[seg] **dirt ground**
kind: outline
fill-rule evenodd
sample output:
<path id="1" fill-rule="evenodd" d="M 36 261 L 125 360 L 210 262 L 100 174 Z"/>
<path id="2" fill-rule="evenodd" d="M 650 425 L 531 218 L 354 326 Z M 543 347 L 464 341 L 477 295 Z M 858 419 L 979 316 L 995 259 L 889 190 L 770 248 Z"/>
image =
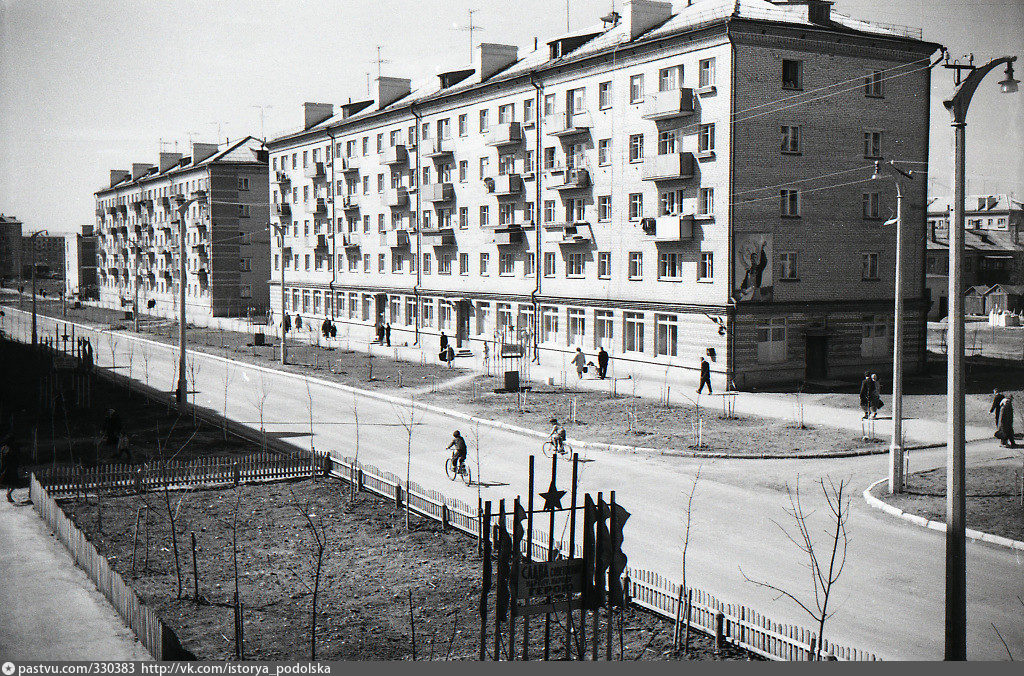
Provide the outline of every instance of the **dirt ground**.
<path id="1" fill-rule="evenodd" d="M 179 599 L 169 523 L 162 494 L 102 497 L 102 534 L 98 530 L 96 501 L 65 500 L 64 507 L 100 550 L 175 631 L 185 647 L 202 659 L 229 659 L 233 654 L 233 609 L 232 523 L 236 523 L 239 593 L 244 609 L 244 658 L 260 660 L 304 659 L 310 656 L 311 589 L 315 573 L 313 535 L 300 509 L 312 515 L 313 524 L 323 523 L 327 543 L 317 604 L 317 658 L 335 660 L 407 660 L 413 658 L 409 598 L 411 592 L 418 659 L 476 660 L 478 652 L 481 564 L 474 539 L 415 517 L 407 532 L 404 515 L 392 502 L 363 493 L 352 497 L 348 488 L 333 480 L 309 480 L 170 494 L 175 509 L 184 598 Z M 652 615 L 630 609 L 624 614 L 625 659 L 671 659 L 671 624 Z M 713 639 L 693 632 L 693 659 L 713 659 Z M 192 532 L 196 537 L 201 603 L 195 603 L 190 544 Z M 543 619 L 532 620 L 531 652 L 536 660 L 543 647 Z M 562 624 L 552 626 L 552 649 L 559 657 L 564 651 Z M 750 659 L 745 652 L 729 648 L 725 659 Z M 493 614 L 489 621 L 488 653 L 493 647 Z"/>
<path id="2" fill-rule="evenodd" d="M 988 462 L 972 465 L 966 475 L 966 499 L 967 527 L 1017 540 L 1024 540 L 1024 508 L 1020 501 L 1020 478 L 1024 473 L 1024 449 L 1006 449 L 1006 455 Z M 894 496 L 889 495 L 884 484 L 877 486 L 873 492 L 876 497 L 903 510 L 932 520 L 945 521 L 946 470 L 942 468 L 911 474 L 908 478 L 908 489 L 906 493 Z"/>

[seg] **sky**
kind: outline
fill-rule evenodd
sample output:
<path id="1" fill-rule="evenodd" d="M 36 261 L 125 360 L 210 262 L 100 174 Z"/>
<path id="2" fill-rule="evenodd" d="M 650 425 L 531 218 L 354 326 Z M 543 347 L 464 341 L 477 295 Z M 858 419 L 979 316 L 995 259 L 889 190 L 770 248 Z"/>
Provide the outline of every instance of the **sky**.
<path id="1" fill-rule="evenodd" d="M 159 149 L 187 151 L 189 142 L 276 134 L 300 126 L 303 101 L 341 103 L 366 98 L 368 73 L 422 79 L 469 62 L 468 11 L 473 8 L 474 40 L 518 45 L 522 53 L 566 29 L 566 0 L 316 0 L 0 0 L 0 212 L 21 218 L 27 231 L 69 232 L 95 220 L 93 193 L 104 186 L 110 168 L 129 168 L 133 162 L 155 162 Z M 954 57 L 974 52 L 976 65 L 1002 55 L 1024 52 L 1024 0 L 835 0 L 835 10 L 857 18 L 921 27 L 927 40 L 945 45 Z M 967 127 L 968 191 L 1024 193 L 1024 91 L 1011 96 L 999 92 L 1002 69 L 986 78 L 972 101 Z M 952 72 L 939 67 L 933 73 L 930 149 L 930 192 L 945 196 L 951 191 L 952 131 L 942 101 L 953 92 Z M 613 0 L 569 0 L 568 21 L 573 30 L 594 24 L 612 8 Z M 1016 77 L 1024 80 L 1024 60 L 1020 60 Z M 376 64 L 378 44 L 384 64 Z"/>

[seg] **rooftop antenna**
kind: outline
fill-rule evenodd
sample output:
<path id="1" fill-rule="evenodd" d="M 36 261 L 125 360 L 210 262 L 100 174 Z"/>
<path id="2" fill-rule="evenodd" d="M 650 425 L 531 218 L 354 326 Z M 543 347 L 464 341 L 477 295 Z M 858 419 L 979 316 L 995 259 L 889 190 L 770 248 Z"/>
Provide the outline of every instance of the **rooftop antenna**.
<path id="1" fill-rule="evenodd" d="M 615 6 L 615 2 L 616 1 L 612 0 L 611 6 L 611 10 L 609 14 L 604 16 L 600 19 L 603 24 L 611 24 L 613 27 L 617 25 L 620 18 L 620 14 L 616 10 Z"/>
<path id="2" fill-rule="evenodd" d="M 367 92 L 367 96 L 371 95 L 371 73 L 367 72 L 366 71 Z"/>
<path id="3" fill-rule="evenodd" d="M 453 23 L 453 28 L 464 31 L 468 31 L 469 35 L 469 45 L 470 57 L 469 61 L 471 65 L 473 61 L 473 53 L 474 49 L 473 34 L 476 31 L 483 30 L 483 28 L 473 23 L 473 14 L 480 10 L 473 9 L 468 10 L 469 18 L 468 25 L 464 26 L 458 26 Z"/>
<path id="4" fill-rule="evenodd" d="M 219 138 L 221 138 L 222 126 L 225 126 L 229 123 L 215 122 L 210 122 L 206 125 L 214 126 L 214 124 L 217 128 L 217 133 L 215 138 L 215 142 L 219 142 Z"/>
<path id="5" fill-rule="evenodd" d="M 377 44 L 376 48 L 377 54 L 377 58 L 370 63 L 375 63 L 377 66 L 378 75 L 377 76 L 379 80 L 382 74 L 381 65 L 385 63 L 390 63 L 390 61 L 386 59 L 381 58 L 381 54 L 382 46 Z"/>
<path id="6" fill-rule="evenodd" d="M 271 105 L 254 105 L 256 104 L 250 106 L 251 108 L 255 108 L 259 109 L 260 115 L 260 130 L 261 138 L 265 144 L 266 138 L 264 128 L 264 113 L 266 109 L 271 109 L 274 107 Z"/>
<path id="7" fill-rule="evenodd" d="M 566 0 L 566 31 L 569 32 L 570 30 L 570 10 L 571 0 Z"/>

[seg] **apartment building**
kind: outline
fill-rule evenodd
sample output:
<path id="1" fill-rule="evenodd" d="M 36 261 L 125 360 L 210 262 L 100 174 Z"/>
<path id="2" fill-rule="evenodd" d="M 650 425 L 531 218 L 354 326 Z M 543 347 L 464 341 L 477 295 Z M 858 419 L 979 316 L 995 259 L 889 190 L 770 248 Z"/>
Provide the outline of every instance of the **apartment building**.
<path id="1" fill-rule="evenodd" d="M 0 283 L 6 283 L 20 278 L 22 271 L 22 222 L 17 218 L 0 213 Z"/>
<path id="2" fill-rule="evenodd" d="M 557 37 L 521 56 L 516 46 L 481 43 L 475 67 L 446 72 L 414 90 L 409 79 L 380 77 L 374 99 L 341 105 L 306 103 L 303 128 L 269 141 L 273 229 L 281 236 L 273 246 L 271 299 L 276 322 L 283 312 L 310 320 L 330 317 L 356 335 L 369 335 L 376 324 L 391 323 L 393 341 L 435 346 L 442 330 L 464 351 L 525 342 L 529 357 L 550 365 L 566 364 L 578 346 L 591 355 L 601 345 L 609 351 L 616 374 L 687 375 L 707 356 L 715 380 L 743 387 L 774 381 L 829 378 L 885 366 L 890 360 L 895 232 L 882 224 L 896 201 L 891 182 L 871 179 L 873 161 L 885 155 L 926 165 L 930 56 L 937 48 L 912 29 L 874 25 L 832 13 L 828 1 L 705 0 L 674 9 L 670 3 L 634 0 L 596 27 Z M 912 365 L 923 358 L 924 273 L 924 179 L 907 188 L 907 358 Z"/>
<path id="3" fill-rule="evenodd" d="M 965 197 L 965 212 L 964 289 L 978 286 L 987 289 L 994 285 L 1024 285 L 1024 245 L 1020 231 L 1024 228 L 1024 204 L 1007 194 L 969 195 Z M 951 198 L 936 199 L 931 200 L 927 208 L 927 234 L 926 281 L 929 300 L 928 319 L 939 320 L 948 314 L 949 229 L 951 221 Z"/>
<path id="4" fill-rule="evenodd" d="M 98 284 L 101 303 L 114 307 L 133 308 L 137 296 L 139 309 L 165 315 L 178 313 L 181 255 L 186 257 L 186 313 L 196 317 L 239 317 L 266 312 L 268 305 L 269 250 L 267 153 L 260 140 L 250 137 L 223 144 L 193 143 L 189 157 L 177 152 L 160 153 L 157 164 L 133 163 L 131 170 L 110 170 L 110 185 L 95 193 Z M 179 227 L 185 227 L 185 250 L 181 252 Z"/>
<path id="5" fill-rule="evenodd" d="M 97 237 L 92 224 L 83 224 L 80 233 L 70 233 L 65 236 L 65 294 L 69 297 L 76 297 L 80 299 L 98 300 L 97 271 L 96 267 L 97 253 L 96 243 Z"/>
<path id="6" fill-rule="evenodd" d="M 28 279 L 31 275 L 33 262 L 35 264 L 37 276 L 62 279 L 65 274 L 65 241 L 62 235 L 22 235 L 22 246 L 23 258 L 22 262 L 23 276 Z"/>

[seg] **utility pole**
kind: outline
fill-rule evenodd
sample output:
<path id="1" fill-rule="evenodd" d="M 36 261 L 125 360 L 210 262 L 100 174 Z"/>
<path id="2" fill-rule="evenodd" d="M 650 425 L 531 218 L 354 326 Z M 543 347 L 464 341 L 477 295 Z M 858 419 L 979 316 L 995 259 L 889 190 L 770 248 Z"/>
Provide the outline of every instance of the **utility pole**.
<path id="1" fill-rule="evenodd" d="M 287 226 L 280 224 L 276 224 L 272 223 L 271 225 L 280 239 L 280 246 L 281 250 L 280 261 L 280 283 L 281 305 L 280 338 L 281 343 L 280 358 L 280 363 L 285 366 L 286 362 L 286 325 L 285 298 L 286 300 L 284 269 L 285 265 L 285 254 L 284 239 Z"/>
<path id="2" fill-rule="evenodd" d="M 945 660 L 967 660 L 965 458 L 965 405 L 963 271 L 965 199 L 965 137 L 966 115 L 973 95 L 981 81 L 990 71 L 1002 64 L 1006 64 L 1006 77 L 999 83 L 1004 94 L 1016 92 L 1018 83 L 1013 76 L 1012 64 L 1017 57 L 1004 56 L 979 67 L 973 66 L 973 54 L 970 64 L 946 63 L 945 67 L 956 71 L 955 81 L 957 88 L 952 98 L 942 103 L 950 112 L 955 135 L 953 190 L 953 219 L 949 236 L 949 294 L 947 369 L 947 443 L 945 617 Z M 960 71 L 970 72 L 961 83 Z"/>
<path id="3" fill-rule="evenodd" d="M 902 493 L 904 482 L 904 457 L 902 419 L 903 338 L 903 208 L 902 179 L 911 179 L 914 172 L 901 170 L 892 161 L 886 162 L 876 161 L 873 179 L 881 178 L 881 171 L 893 174 L 897 197 L 895 222 L 896 228 L 896 245 L 894 325 L 893 375 L 892 386 L 893 408 L 893 433 L 890 446 L 890 462 L 888 487 L 890 494 Z"/>
<path id="4" fill-rule="evenodd" d="M 178 369 L 179 373 L 176 391 L 177 404 L 180 412 L 184 412 L 187 401 L 186 354 L 186 285 L 187 263 L 186 225 L 185 216 L 189 207 L 197 201 L 205 197 L 205 191 L 195 191 L 194 196 L 186 200 L 182 195 L 174 195 L 180 203 L 176 208 L 178 215 L 179 243 L 179 361 Z"/>
<path id="5" fill-rule="evenodd" d="M 29 239 L 32 256 L 31 273 L 31 289 L 32 297 L 31 308 L 32 312 L 31 323 L 31 336 L 32 346 L 35 347 L 38 341 L 37 334 L 37 316 L 36 293 L 36 276 L 37 246 L 36 237 L 47 234 L 47 230 L 40 230 L 30 235 Z"/>

